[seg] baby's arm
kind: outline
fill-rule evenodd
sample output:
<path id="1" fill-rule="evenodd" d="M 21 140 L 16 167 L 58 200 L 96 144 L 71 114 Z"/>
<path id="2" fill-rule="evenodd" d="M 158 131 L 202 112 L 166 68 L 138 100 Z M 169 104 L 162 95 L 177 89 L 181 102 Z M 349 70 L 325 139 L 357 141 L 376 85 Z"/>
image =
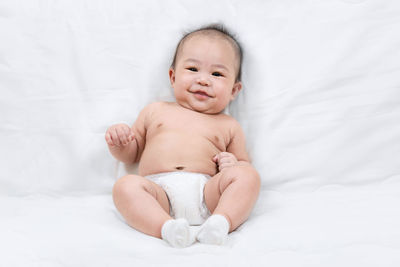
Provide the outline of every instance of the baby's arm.
<path id="1" fill-rule="evenodd" d="M 138 161 L 144 148 L 146 132 L 146 118 L 148 115 L 149 110 L 149 106 L 146 106 L 140 113 L 137 119 L 131 128 L 125 124 L 119 124 L 113 125 L 109 127 L 106 133 L 105 138 L 109 148 L 110 152 L 116 159 L 125 163 L 133 163 Z"/>
<path id="2" fill-rule="evenodd" d="M 219 171 L 225 168 L 237 165 L 250 164 L 249 157 L 247 153 L 246 148 L 245 136 L 238 122 L 234 121 L 230 131 L 230 142 L 227 147 L 226 152 L 222 152 L 218 154 L 213 158 L 214 162 L 218 163 L 218 167 Z"/>

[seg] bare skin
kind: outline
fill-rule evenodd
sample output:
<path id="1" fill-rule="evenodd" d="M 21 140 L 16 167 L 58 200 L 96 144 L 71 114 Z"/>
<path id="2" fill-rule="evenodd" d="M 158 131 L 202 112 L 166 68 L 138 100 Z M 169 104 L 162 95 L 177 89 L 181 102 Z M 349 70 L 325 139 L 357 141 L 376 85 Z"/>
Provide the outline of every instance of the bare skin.
<path id="1" fill-rule="evenodd" d="M 117 159 L 126 163 L 139 162 L 139 175 L 128 175 L 119 179 L 114 186 L 113 191 L 114 203 L 129 225 L 138 230 L 150 235 L 161 238 L 161 229 L 164 223 L 171 218 L 169 214 L 169 203 L 166 194 L 160 186 L 143 177 L 153 174 L 166 172 L 181 171 L 207 174 L 211 176 L 204 189 L 205 202 L 211 213 L 225 216 L 230 224 L 230 231 L 234 230 L 247 219 L 258 197 L 260 186 L 259 175 L 250 163 L 245 144 L 245 139 L 242 129 L 236 120 L 230 116 L 220 113 L 241 89 L 241 83 L 235 81 L 236 64 L 234 51 L 230 43 L 218 37 L 195 35 L 186 42 L 177 61 L 177 66 L 169 71 L 170 78 L 177 102 L 173 103 L 160 102 L 151 104 L 143 109 L 132 127 L 124 124 L 113 125 L 106 131 L 106 140 L 112 155 Z"/>

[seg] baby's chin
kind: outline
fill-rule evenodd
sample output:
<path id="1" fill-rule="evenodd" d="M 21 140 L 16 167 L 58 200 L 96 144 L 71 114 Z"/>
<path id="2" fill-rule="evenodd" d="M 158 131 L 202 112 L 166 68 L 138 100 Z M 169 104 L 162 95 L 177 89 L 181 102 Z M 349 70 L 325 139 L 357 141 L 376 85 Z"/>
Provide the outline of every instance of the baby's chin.
<path id="1" fill-rule="evenodd" d="M 191 110 L 197 112 L 205 114 L 214 115 L 221 113 L 224 111 L 224 108 L 220 108 L 212 106 L 211 107 L 207 106 L 203 107 L 201 106 L 191 105 L 188 103 L 177 101 L 178 104 L 183 107 Z"/>

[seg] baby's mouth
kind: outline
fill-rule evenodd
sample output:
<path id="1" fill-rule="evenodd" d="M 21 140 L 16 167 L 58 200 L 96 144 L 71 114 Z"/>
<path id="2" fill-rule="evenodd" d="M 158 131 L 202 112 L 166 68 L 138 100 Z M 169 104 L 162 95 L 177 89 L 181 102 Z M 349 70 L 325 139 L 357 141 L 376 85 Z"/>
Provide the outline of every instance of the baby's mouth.
<path id="1" fill-rule="evenodd" d="M 202 91 L 194 91 L 193 94 L 195 98 L 199 101 L 205 101 L 209 99 L 210 98 L 211 98 L 206 92 Z"/>
<path id="2" fill-rule="evenodd" d="M 196 94 L 209 97 L 210 96 L 206 93 L 201 91 L 198 91 L 194 93 Z"/>
<path id="3" fill-rule="evenodd" d="M 205 99 L 213 97 L 211 96 L 206 92 L 202 90 L 195 90 L 190 92 L 196 96 L 196 97 L 200 99 Z"/>

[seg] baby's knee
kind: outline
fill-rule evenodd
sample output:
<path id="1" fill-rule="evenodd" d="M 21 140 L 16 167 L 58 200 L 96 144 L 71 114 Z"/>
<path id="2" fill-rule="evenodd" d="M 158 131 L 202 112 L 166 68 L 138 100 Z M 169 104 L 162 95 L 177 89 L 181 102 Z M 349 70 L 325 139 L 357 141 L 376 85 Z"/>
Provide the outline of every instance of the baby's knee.
<path id="1" fill-rule="evenodd" d="M 137 190 L 139 190 L 145 187 L 145 179 L 139 176 L 135 175 L 126 175 L 117 180 L 113 187 L 113 194 L 114 196 L 119 195 L 131 195 Z"/>
<path id="2" fill-rule="evenodd" d="M 225 177 L 225 184 L 229 184 L 235 181 L 239 181 L 245 185 L 249 186 L 255 190 L 255 191 L 259 190 L 261 182 L 260 177 L 258 173 L 250 164 L 246 165 L 240 165 L 234 166 L 224 169 L 226 174 L 222 175 Z"/>

